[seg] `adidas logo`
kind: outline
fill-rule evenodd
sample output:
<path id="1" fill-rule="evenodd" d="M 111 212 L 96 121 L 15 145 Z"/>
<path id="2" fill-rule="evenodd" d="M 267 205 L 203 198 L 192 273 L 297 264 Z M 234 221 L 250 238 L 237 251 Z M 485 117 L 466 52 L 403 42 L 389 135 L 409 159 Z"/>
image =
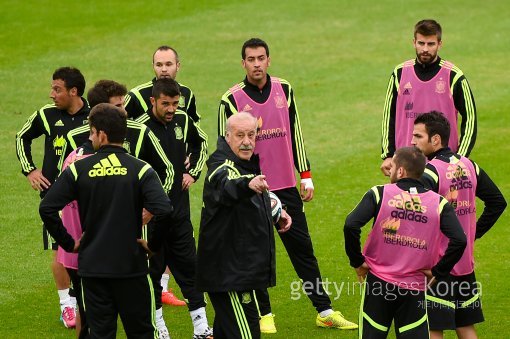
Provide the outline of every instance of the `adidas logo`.
<path id="1" fill-rule="evenodd" d="M 58 120 L 55 124 L 54 126 L 64 126 L 64 122 L 63 124 L 62 120 Z"/>
<path id="2" fill-rule="evenodd" d="M 100 177 L 118 175 L 127 175 L 127 168 L 123 167 L 118 159 L 115 154 L 111 154 L 106 158 L 102 159 L 99 163 L 95 164 L 89 172 L 89 177 Z"/>
<path id="3" fill-rule="evenodd" d="M 252 109 L 252 107 L 248 104 L 246 104 L 243 109 L 242 111 L 247 112 L 251 111 Z"/>

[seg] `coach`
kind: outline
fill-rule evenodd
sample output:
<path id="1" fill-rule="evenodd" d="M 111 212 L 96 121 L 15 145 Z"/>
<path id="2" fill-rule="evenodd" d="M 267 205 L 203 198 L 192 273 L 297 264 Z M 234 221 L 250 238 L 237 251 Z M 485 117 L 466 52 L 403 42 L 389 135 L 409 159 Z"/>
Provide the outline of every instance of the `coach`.
<path id="1" fill-rule="evenodd" d="M 241 112 L 231 117 L 226 122 L 226 138 L 219 137 L 217 148 L 208 161 L 208 171 L 203 190 L 203 204 L 197 256 L 197 288 L 202 291 L 207 291 L 216 313 L 214 325 L 214 338 L 260 338 L 259 316 L 253 289 L 263 289 L 275 285 L 275 249 L 270 202 L 267 192 L 268 186 L 264 175 L 260 174 L 259 159 L 257 155 L 253 155 L 257 126 L 257 120 L 248 113 Z M 282 210 L 282 216 L 279 222 L 280 228 L 279 232 L 285 232 L 290 228 L 291 221 L 286 212 Z"/>

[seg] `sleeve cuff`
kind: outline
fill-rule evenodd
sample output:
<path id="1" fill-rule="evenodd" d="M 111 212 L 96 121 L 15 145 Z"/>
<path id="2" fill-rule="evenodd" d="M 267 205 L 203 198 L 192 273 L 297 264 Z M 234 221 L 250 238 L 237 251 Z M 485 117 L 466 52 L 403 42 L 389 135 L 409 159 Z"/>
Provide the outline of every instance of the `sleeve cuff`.
<path id="1" fill-rule="evenodd" d="M 311 171 L 305 171 L 300 173 L 300 178 L 303 179 L 307 179 L 312 178 Z"/>

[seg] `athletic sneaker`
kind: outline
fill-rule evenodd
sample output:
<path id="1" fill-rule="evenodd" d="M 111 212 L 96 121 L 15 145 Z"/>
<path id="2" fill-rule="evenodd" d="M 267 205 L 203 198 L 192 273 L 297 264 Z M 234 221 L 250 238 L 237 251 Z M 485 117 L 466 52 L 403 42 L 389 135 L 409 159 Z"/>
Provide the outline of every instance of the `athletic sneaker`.
<path id="1" fill-rule="evenodd" d="M 71 306 L 64 306 L 60 318 L 66 328 L 74 328 L 76 325 L 76 312 L 75 307 Z"/>
<path id="2" fill-rule="evenodd" d="M 356 329 L 358 328 L 358 325 L 347 320 L 343 316 L 340 311 L 336 311 L 331 314 L 325 317 L 321 317 L 318 313 L 316 320 L 316 325 L 320 327 L 334 328 L 338 328 L 343 330 Z"/>
<path id="3" fill-rule="evenodd" d="M 271 314 L 261 316 L 259 323 L 260 325 L 260 329 L 261 333 L 269 334 L 273 334 L 277 332 L 275 325 L 274 319 L 275 315 Z"/>
<path id="4" fill-rule="evenodd" d="M 171 339 L 169 332 L 165 324 L 162 325 L 157 327 L 159 333 L 158 338 L 159 339 Z"/>
<path id="5" fill-rule="evenodd" d="M 208 326 L 203 333 L 199 334 L 195 334 L 193 335 L 193 339 L 213 339 L 213 329 Z"/>
<path id="6" fill-rule="evenodd" d="M 162 292 L 162 298 L 161 296 L 162 303 L 169 305 L 176 306 L 184 306 L 187 304 L 183 301 L 178 299 L 173 293 L 171 289 L 170 289 L 166 292 Z"/>

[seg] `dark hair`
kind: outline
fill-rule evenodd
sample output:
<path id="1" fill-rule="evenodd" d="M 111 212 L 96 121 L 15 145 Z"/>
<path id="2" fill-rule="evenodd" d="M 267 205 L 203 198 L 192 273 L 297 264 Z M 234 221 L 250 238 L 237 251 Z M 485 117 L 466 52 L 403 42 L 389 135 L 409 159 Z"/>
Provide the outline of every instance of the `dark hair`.
<path id="1" fill-rule="evenodd" d="M 441 147 L 447 147 L 449 142 L 450 134 L 450 124 L 444 115 L 440 112 L 432 111 L 428 113 L 419 114 L 415 120 L 413 125 L 420 124 L 424 124 L 426 130 L 430 141 L 432 136 L 439 135 L 441 139 Z"/>
<path id="2" fill-rule="evenodd" d="M 94 127 L 98 132 L 102 130 L 107 135 L 109 143 L 123 143 L 126 135 L 127 127 L 127 116 L 124 110 L 108 103 L 100 103 L 95 106 L 91 110 L 88 118 L 90 127 Z"/>
<path id="3" fill-rule="evenodd" d="M 424 36 L 429 36 L 436 35 L 438 39 L 438 41 L 441 41 L 442 35 L 442 29 L 439 23 L 436 21 L 432 19 L 427 19 L 419 21 L 415 26 L 414 31 L 414 37 L 415 39 L 417 34 L 420 34 Z"/>
<path id="4" fill-rule="evenodd" d="M 397 150 L 393 156 L 393 160 L 398 168 L 403 167 L 406 171 L 409 178 L 419 179 L 422 175 L 424 171 L 426 163 L 426 158 L 422 151 L 416 147 L 404 147 Z"/>
<path id="5" fill-rule="evenodd" d="M 81 72 L 77 68 L 71 67 L 61 67 L 54 71 L 52 79 L 55 80 L 63 80 L 67 90 L 70 90 L 75 87 L 79 96 L 82 96 L 84 92 L 86 84 L 84 77 Z"/>
<path id="6" fill-rule="evenodd" d="M 166 45 L 161 45 L 163 46 L 158 47 L 153 54 L 153 63 L 154 61 L 154 57 L 157 51 L 166 51 L 170 50 L 174 52 L 176 61 L 177 64 L 179 61 L 179 56 L 177 52 L 174 48 L 171 47 Z"/>
<path id="7" fill-rule="evenodd" d="M 180 95 L 180 91 L 178 83 L 173 79 L 169 78 L 160 78 L 155 81 L 154 84 L 152 91 L 152 96 L 153 98 L 158 99 L 161 95 L 162 94 L 170 97 L 174 97 Z"/>
<path id="8" fill-rule="evenodd" d="M 88 92 L 87 97 L 90 107 L 93 107 L 100 103 L 109 103 L 109 99 L 112 97 L 121 96 L 125 96 L 127 93 L 127 88 L 123 85 L 112 80 L 99 80 Z"/>
<path id="9" fill-rule="evenodd" d="M 242 59 L 244 60 L 246 56 L 246 48 L 251 48 L 264 47 L 266 52 L 266 56 L 269 57 L 269 48 L 266 42 L 259 38 L 252 38 L 246 41 L 245 41 L 242 47 L 241 56 L 242 54 Z"/>

